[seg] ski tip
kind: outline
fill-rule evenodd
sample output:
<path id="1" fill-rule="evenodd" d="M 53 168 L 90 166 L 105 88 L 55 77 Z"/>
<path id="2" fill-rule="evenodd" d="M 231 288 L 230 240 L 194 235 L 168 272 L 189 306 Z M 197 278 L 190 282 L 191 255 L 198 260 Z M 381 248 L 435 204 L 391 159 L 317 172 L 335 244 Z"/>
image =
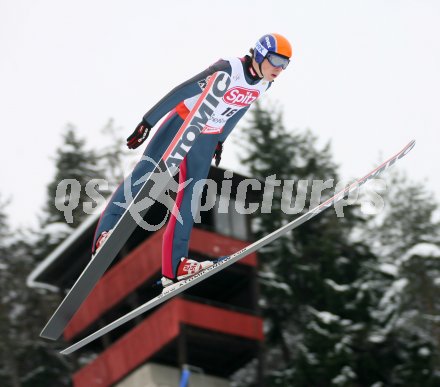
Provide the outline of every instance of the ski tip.
<path id="1" fill-rule="evenodd" d="M 47 335 L 42 332 L 40 333 L 40 337 L 44 339 L 54 340 L 58 339 L 56 337 L 52 337 Z"/>
<path id="2" fill-rule="evenodd" d="M 42 338 L 47 339 L 54 341 L 58 339 L 59 338 L 51 336 L 44 334 L 42 331 L 39 336 Z"/>
<path id="3" fill-rule="evenodd" d="M 49 327 L 45 326 L 42 331 L 41 331 L 39 336 L 42 338 L 52 340 L 57 340 L 62 335 L 60 334 L 55 333 L 50 333 L 48 328 Z"/>
<path id="4" fill-rule="evenodd" d="M 411 151 L 414 147 L 416 143 L 416 140 L 414 139 L 413 138 L 400 153 L 399 158 L 402 157 Z"/>

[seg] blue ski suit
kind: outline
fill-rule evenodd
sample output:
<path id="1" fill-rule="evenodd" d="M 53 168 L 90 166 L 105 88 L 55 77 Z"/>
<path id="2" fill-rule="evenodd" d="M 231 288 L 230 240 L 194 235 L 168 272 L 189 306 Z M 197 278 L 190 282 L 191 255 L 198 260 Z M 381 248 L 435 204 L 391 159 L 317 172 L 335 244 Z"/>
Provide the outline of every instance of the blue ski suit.
<path id="1" fill-rule="evenodd" d="M 176 87 L 164 97 L 151 109 L 144 115 L 143 119 L 151 128 L 167 113 L 167 117 L 154 134 L 145 150 L 143 159 L 137 164 L 132 172 L 113 194 L 98 223 L 93 243 L 94 250 L 96 241 L 102 232 L 112 230 L 125 210 L 118 203 L 126 203 L 124 192 L 124 184 L 131 184 L 132 198 L 136 195 L 141 186 L 132 184 L 154 169 L 154 164 L 148 158 L 157 164 L 173 139 L 205 87 L 211 75 L 219 71 L 227 72 L 231 77 L 232 81 L 223 99 L 230 107 L 225 110 L 224 125 L 220 131 L 201 133 L 179 167 L 179 182 L 191 181 L 184 189 L 178 192 L 175 204 L 183 220 L 182 225 L 172 214 L 163 237 L 162 260 L 162 272 L 165 277 L 172 279 L 176 277 L 178 265 L 182 257 L 188 257 L 189 240 L 194 221 L 192 215 L 191 204 L 194 192 L 194 186 L 197 181 L 206 179 L 218 143 L 224 141 L 255 100 L 270 87 L 271 83 L 258 77 L 251 65 L 251 59 L 248 55 L 242 58 L 221 59 L 199 74 Z"/>

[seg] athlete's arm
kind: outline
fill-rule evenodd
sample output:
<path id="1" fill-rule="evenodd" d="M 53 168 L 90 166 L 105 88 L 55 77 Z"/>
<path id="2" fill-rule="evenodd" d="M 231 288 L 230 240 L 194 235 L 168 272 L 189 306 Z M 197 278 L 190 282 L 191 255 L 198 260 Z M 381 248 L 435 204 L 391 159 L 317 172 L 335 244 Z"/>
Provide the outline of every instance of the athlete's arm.
<path id="1" fill-rule="evenodd" d="M 142 120 L 137 126 L 131 135 L 127 139 L 127 146 L 131 149 L 135 149 L 138 147 L 147 139 L 151 129 L 164 115 L 177 106 L 178 103 L 186 99 L 200 94 L 207 83 L 207 78 L 218 71 L 224 71 L 231 75 L 231 68 L 229 62 L 221 59 L 200 73 L 176 87 L 166 95 L 144 115 Z"/>
<path id="2" fill-rule="evenodd" d="M 143 116 L 143 121 L 152 127 L 167 113 L 175 107 L 176 107 L 178 103 L 186 99 L 201 93 L 207 82 L 207 78 L 218 71 L 224 71 L 231 75 L 231 68 L 229 62 L 221 59 L 204 71 L 179 85 L 172 90 L 166 95 Z"/>

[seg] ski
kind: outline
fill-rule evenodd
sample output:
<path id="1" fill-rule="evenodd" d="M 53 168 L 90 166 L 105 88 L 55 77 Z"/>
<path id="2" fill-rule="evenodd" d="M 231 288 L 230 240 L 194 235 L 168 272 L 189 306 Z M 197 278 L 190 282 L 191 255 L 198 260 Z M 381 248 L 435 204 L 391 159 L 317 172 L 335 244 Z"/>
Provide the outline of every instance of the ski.
<path id="1" fill-rule="evenodd" d="M 148 202 L 144 209 L 138 212 L 141 217 L 145 215 L 151 206 L 166 190 L 167 186 L 176 173 L 181 162 L 194 144 L 211 115 L 228 88 L 231 81 L 230 77 L 227 73 L 219 71 L 211 76 L 207 85 L 204 89 L 194 108 L 185 120 L 175 137 L 154 169 L 124 213 L 114 228 L 111 236 L 103 245 L 86 267 L 56 310 L 40 334 L 41 337 L 54 340 L 59 338 L 68 323 L 104 273 L 107 269 L 136 227 L 137 223 L 131 212 L 135 207 Z"/>
<path id="2" fill-rule="evenodd" d="M 411 141 L 398 153 L 364 176 L 342 190 L 335 195 L 294 220 L 232 255 L 220 259 L 212 266 L 187 279 L 165 288 L 161 294 L 104 327 L 60 352 L 65 355 L 70 354 L 91 342 L 125 323 L 168 300 L 198 283 L 220 271 L 282 236 L 301 225 L 331 206 L 350 195 L 354 191 L 371 179 L 375 178 L 407 154 L 415 146 L 415 141 Z"/>

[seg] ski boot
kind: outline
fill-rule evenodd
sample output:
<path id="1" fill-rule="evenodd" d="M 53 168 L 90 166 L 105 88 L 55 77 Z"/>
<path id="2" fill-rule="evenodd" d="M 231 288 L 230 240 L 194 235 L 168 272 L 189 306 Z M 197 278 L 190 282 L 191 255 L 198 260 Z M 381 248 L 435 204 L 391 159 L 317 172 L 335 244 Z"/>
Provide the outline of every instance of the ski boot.
<path id="1" fill-rule="evenodd" d="M 165 288 L 178 282 L 188 278 L 207 268 L 211 267 L 215 263 L 212 261 L 207 261 L 199 262 L 188 258 L 182 257 L 180 262 L 178 268 L 176 279 L 171 279 L 164 276 L 161 279 L 161 283 L 164 289 Z"/>
<path id="2" fill-rule="evenodd" d="M 112 229 L 108 231 L 103 231 L 98 238 L 95 244 L 95 248 L 92 254 L 91 260 L 92 259 L 94 259 L 97 254 L 102 247 L 104 243 L 110 236 L 113 231 L 113 229 Z"/>

